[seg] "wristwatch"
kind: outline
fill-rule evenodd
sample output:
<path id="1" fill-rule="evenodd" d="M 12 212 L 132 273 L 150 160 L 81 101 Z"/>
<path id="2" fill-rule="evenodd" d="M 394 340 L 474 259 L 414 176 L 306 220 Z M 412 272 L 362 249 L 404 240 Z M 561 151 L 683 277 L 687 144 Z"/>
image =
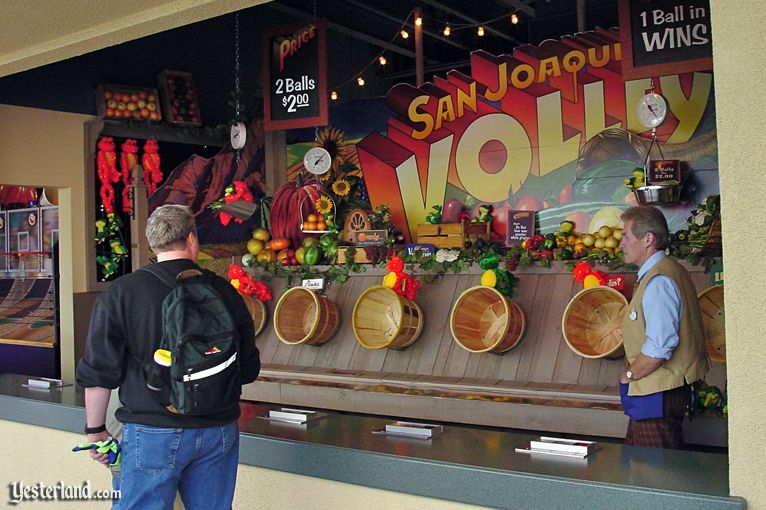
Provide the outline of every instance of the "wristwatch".
<path id="1" fill-rule="evenodd" d="M 629 380 L 633 380 L 633 372 L 631 370 L 627 370 L 626 372 L 626 376 Z"/>

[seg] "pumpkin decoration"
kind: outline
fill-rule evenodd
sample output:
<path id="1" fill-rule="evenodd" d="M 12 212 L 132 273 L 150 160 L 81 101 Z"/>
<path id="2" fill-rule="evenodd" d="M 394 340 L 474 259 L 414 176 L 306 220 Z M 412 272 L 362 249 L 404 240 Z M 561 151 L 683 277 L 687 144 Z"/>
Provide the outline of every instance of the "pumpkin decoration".
<path id="1" fill-rule="evenodd" d="M 323 187 L 316 179 L 310 178 L 304 180 L 301 174 L 298 174 L 295 180 L 286 182 L 279 187 L 275 193 L 271 203 L 269 222 L 273 238 L 287 238 L 292 246 L 300 246 L 304 238 L 302 227 L 301 218 L 316 213 L 314 204 L 324 191 Z"/>

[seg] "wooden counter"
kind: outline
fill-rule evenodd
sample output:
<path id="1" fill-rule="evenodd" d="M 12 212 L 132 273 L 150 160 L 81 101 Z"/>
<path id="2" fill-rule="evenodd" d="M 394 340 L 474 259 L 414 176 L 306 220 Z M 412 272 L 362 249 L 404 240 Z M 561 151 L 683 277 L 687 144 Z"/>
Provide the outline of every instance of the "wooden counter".
<path id="1" fill-rule="evenodd" d="M 724 454 L 624 446 L 616 442 L 600 441 L 596 452 L 585 459 L 531 456 L 515 453 L 514 448 L 527 446 L 534 435 L 528 432 L 499 430 L 474 426 L 446 424 L 444 432 L 428 440 L 373 435 L 371 431 L 387 422 L 383 419 L 342 413 L 326 412 L 326 417 L 306 425 L 271 422 L 260 417 L 266 415 L 270 406 L 243 402 L 240 421 L 240 463 L 280 471 L 357 485 L 494 508 L 598 509 L 633 508 L 685 510 L 708 509 L 744 509 L 746 504 L 743 498 L 729 496 L 728 456 Z M 81 434 L 84 414 L 82 389 L 71 386 L 49 391 L 32 390 L 22 387 L 24 376 L 0 374 L 0 419 Z M 31 457 L 18 462 L 33 462 L 42 480 L 57 476 L 62 466 L 49 464 L 45 458 Z M 46 437 L 43 432 L 35 444 L 40 451 L 46 451 Z"/>
<path id="2" fill-rule="evenodd" d="M 336 335 L 322 346 L 286 345 L 277 338 L 271 320 L 257 339 L 264 368 L 257 382 L 245 387 L 243 398 L 258 401 L 433 420 L 619 438 L 624 437 L 627 419 L 622 412 L 617 389 L 617 380 L 623 360 L 587 359 L 572 352 L 562 338 L 561 318 L 569 301 L 581 288 L 564 264 L 555 262 L 552 268 L 526 267 L 514 272 L 520 280 L 514 300 L 524 309 L 527 319 L 527 332 L 518 346 L 502 355 L 469 353 L 454 342 L 448 325 L 453 304 L 462 291 L 479 284 L 480 269 L 476 267 L 465 273 L 445 275 L 432 283 L 423 283 L 416 300 L 423 310 L 424 328 L 419 340 L 404 350 L 367 350 L 354 337 L 351 321 L 353 307 L 361 293 L 370 286 L 379 284 L 386 271 L 369 266 L 365 273 L 352 275 L 346 283 L 331 285 L 326 294 L 340 309 L 341 323 Z M 726 446 L 726 419 L 710 418 L 692 423 L 689 438 L 709 445 Z M 699 291 L 710 286 L 710 276 L 697 266 L 687 266 Z M 707 379 L 709 384 L 725 388 L 725 365 L 714 365 Z M 285 289 L 284 279 L 272 278 L 269 282 L 275 299 L 267 304 L 271 318 L 276 302 Z M 629 289 L 635 280 L 635 273 L 627 273 L 626 285 Z"/>

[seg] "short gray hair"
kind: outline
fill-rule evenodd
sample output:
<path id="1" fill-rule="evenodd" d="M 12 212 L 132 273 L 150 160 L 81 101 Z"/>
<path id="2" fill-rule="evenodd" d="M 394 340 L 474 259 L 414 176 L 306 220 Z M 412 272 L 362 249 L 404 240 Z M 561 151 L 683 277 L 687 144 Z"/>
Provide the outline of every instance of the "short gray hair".
<path id="1" fill-rule="evenodd" d="M 194 216 L 190 207 L 183 205 L 163 205 L 154 210 L 147 221 L 145 233 L 150 247 L 155 253 L 176 250 L 183 250 L 186 246 L 186 238 L 192 232 L 196 233 L 196 228 Z"/>
<path id="2" fill-rule="evenodd" d="M 638 238 L 642 237 L 648 233 L 652 233 L 655 238 L 654 247 L 659 250 L 664 250 L 667 246 L 669 239 L 669 232 L 666 218 L 662 212 L 656 207 L 649 205 L 641 205 L 628 208 L 622 213 L 621 218 L 624 222 L 632 221 L 632 234 Z"/>

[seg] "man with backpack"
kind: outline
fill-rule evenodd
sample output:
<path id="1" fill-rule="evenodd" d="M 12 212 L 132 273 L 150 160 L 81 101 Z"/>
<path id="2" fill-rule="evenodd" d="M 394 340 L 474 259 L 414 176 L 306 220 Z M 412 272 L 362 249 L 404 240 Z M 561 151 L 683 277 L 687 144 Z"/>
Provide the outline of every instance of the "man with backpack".
<path id="1" fill-rule="evenodd" d="M 231 508 L 237 472 L 239 436 L 237 421 L 240 415 L 239 398 L 242 385 L 254 381 L 260 370 L 259 353 L 255 345 L 253 321 L 242 298 L 228 281 L 196 266 L 199 246 L 193 214 L 187 206 L 167 205 L 156 209 L 147 221 L 146 236 L 150 246 L 157 256 L 157 262 L 115 280 L 98 299 L 93 308 L 85 353 L 78 366 L 76 383 L 85 388 L 86 419 L 85 430 L 89 442 L 104 440 L 110 435 L 105 426 L 110 390 L 119 386 L 121 404 L 115 416 L 123 423 L 120 509 L 171 509 L 177 490 L 187 509 Z M 91 457 L 104 464 L 108 463 L 104 455 L 91 450 Z"/>

